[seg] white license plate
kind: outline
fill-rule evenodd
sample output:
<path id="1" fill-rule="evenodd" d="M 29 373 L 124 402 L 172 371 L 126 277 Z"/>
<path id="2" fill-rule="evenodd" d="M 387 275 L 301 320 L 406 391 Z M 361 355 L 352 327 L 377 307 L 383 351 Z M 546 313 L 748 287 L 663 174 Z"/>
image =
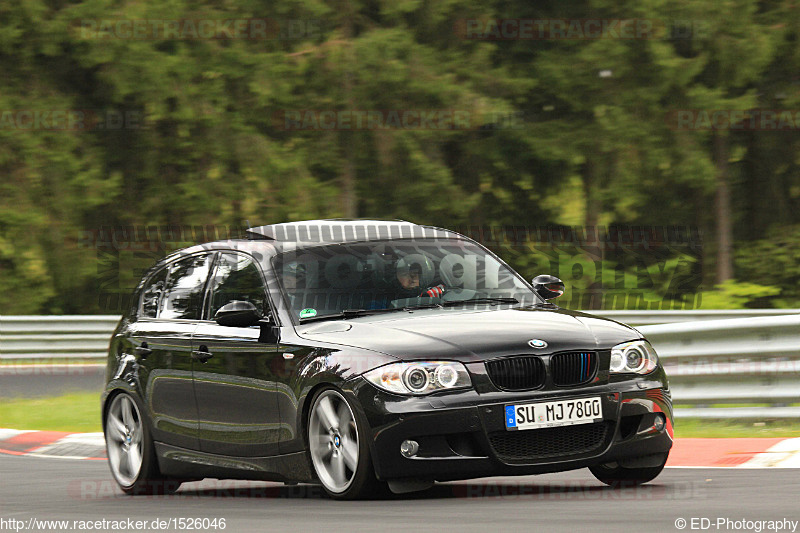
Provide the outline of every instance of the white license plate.
<path id="1" fill-rule="evenodd" d="M 590 423 L 602 420 L 602 409 L 600 397 L 585 398 L 527 404 L 507 405 L 505 409 L 505 423 L 508 430 L 525 430 Z"/>

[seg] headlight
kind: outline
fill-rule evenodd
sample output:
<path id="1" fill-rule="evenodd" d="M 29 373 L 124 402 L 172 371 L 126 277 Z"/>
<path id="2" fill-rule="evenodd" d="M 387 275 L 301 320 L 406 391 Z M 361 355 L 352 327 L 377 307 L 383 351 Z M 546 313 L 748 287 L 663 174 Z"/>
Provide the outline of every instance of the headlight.
<path id="1" fill-rule="evenodd" d="M 653 347 L 646 340 L 640 340 L 620 344 L 612 348 L 611 354 L 610 373 L 627 373 L 646 374 L 655 370 L 658 364 L 658 357 Z"/>
<path id="2" fill-rule="evenodd" d="M 447 390 L 470 387 L 471 381 L 469 374 L 463 364 L 457 362 L 439 361 L 426 362 L 392 363 L 367 372 L 363 375 L 367 380 L 379 388 L 391 393 L 421 395 L 443 390 Z"/>

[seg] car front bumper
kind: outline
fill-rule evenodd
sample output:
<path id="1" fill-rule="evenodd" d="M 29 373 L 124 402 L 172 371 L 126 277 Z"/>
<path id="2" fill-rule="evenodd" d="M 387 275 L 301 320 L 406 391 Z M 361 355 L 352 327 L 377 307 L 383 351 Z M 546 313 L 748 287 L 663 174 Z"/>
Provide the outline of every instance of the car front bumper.
<path id="1" fill-rule="evenodd" d="M 673 415 L 671 398 L 663 369 L 648 376 L 588 387 L 547 391 L 478 393 L 472 390 L 422 397 L 404 397 L 380 391 L 361 378 L 353 382 L 349 392 L 356 397 L 371 430 L 370 446 L 376 474 L 382 479 L 416 478 L 443 481 L 502 475 L 526 475 L 570 470 L 616 461 L 625 466 L 655 466 L 664 462 L 673 442 Z M 552 428 L 508 431 L 505 425 L 505 405 L 597 397 L 602 401 L 602 422 Z M 413 457 L 404 457 L 399 451 L 404 440 L 413 440 L 419 443 L 419 452 Z M 665 427 L 659 431 L 653 426 L 657 416 L 666 417 Z"/>

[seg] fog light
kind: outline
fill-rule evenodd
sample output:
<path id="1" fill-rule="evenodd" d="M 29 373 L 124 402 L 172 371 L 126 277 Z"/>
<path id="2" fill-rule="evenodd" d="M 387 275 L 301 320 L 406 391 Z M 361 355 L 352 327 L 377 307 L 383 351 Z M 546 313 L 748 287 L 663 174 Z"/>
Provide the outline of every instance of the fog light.
<path id="1" fill-rule="evenodd" d="M 661 431 L 665 428 L 666 422 L 665 417 L 664 415 L 659 413 L 660 414 L 656 414 L 655 418 L 654 425 L 655 430 L 660 431 Z"/>
<path id="2" fill-rule="evenodd" d="M 419 450 L 419 445 L 416 441 L 410 440 L 406 440 L 401 443 L 400 451 L 401 455 L 407 458 L 411 458 L 417 454 Z"/>

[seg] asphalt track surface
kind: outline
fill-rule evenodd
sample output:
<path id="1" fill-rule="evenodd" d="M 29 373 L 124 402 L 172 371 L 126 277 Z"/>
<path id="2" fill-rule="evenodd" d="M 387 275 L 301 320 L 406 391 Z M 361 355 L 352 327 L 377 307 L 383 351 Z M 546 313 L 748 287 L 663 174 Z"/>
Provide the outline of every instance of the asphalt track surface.
<path id="1" fill-rule="evenodd" d="M 508 531 L 568 531 L 572 533 L 588 531 L 679 531 L 675 520 L 709 518 L 714 525 L 719 517 L 735 520 L 800 520 L 800 472 L 796 469 L 667 468 L 655 482 L 638 488 L 610 489 L 595 481 L 587 470 L 540 476 L 492 478 L 439 485 L 423 493 L 359 502 L 340 502 L 327 499 L 318 487 L 307 485 L 290 486 L 268 483 L 207 480 L 183 485 L 175 496 L 131 497 L 122 494 L 112 483 L 106 461 L 52 459 L 35 457 L 0 456 L 0 531 L 9 530 L 7 519 L 26 521 L 31 518 L 59 520 L 145 520 L 177 518 L 225 518 L 225 531 L 308 531 L 321 532 L 404 531 L 477 531 L 497 533 Z M 711 526 L 707 531 L 755 531 L 723 527 Z M 211 527 L 200 531 L 222 531 Z"/>
<path id="2" fill-rule="evenodd" d="M 9 364 L 0 367 L 0 398 L 24 398 L 47 397 L 76 392 L 96 392 L 99 397 L 104 385 L 105 365 L 21 365 Z"/>

